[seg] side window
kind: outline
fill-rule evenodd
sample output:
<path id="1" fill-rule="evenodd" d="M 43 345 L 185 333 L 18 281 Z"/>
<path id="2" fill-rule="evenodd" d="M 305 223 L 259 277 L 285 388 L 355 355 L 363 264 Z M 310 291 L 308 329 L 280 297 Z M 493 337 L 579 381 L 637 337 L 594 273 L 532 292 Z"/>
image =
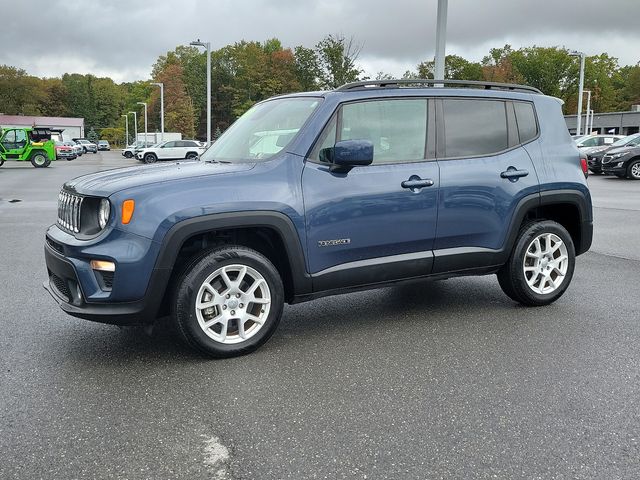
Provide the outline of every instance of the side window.
<path id="1" fill-rule="evenodd" d="M 334 114 L 332 118 L 327 125 L 326 125 L 317 141 L 311 154 L 310 159 L 317 161 L 323 161 L 320 157 L 320 151 L 325 148 L 329 148 L 334 146 L 336 142 L 337 114 Z"/>
<path id="2" fill-rule="evenodd" d="M 12 145 L 11 149 L 12 147 L 13 149 L 13 144 L 17 143 L 16 142 L 16 135 L 15 130 L 11 130 L 6 133 L 6 134 L 2 140 L 3 145 Z"/>
<path id="3" fill-rule="evenodd" d="M 27 136 L 25 131 L 23 130 L 17 130 L 15 131 L 16 139 L 16 143 L 18 146 L 18 148 L 21 148 L 25 146 L 27 142 Z"/>
<path id="4" fill-rule="evenodd" d="M 164 146 L 164 148 L 172 148 L 176 147 L 177 142 L 175 141 L 171 141 L 173 142 L 167 142 Z"/>
<path id="5" fill-rule="evenodd" d="M 342 120 L 339 135 L 339 140 L 370 140 L 374 147 L 374 156 L 373 163 L 395 163 L 415 161 L 425 159 L 425 154 L 427 127 L 427 99 L 402 99 L 400 100 L 381 100 L 347 104 L 342 107 Z"/>
<path id="6" fill-rule="evenodd" d="M 445 151 L 448 158 L 481 156 L 499 152 L 508 149 L 508 137 L 505 102 L 498 100 L 452 99 L 443 100 L 444 120 Z"/>
<path id="7" fill-rule="evenodd" d="M 516 116 L 517 126 L 518 124 L 519 139 L 520 143 L 525 143 L 531 140 L 537 136 L 537 124 L 534 110 L 532 104 L 527 102 L 513 102 Z"/>

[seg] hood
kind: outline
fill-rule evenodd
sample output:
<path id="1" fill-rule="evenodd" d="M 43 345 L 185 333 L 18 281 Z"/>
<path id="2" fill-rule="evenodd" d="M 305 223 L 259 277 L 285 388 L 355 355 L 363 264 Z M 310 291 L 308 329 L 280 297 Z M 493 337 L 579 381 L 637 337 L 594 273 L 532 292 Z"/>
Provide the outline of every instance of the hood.
<path id="1" fill-rule="evenodd" d="M 64 188 L 83 195 L 108 196 L 116 192 L 134 187 L 189 178 L 230 173 L 249 170 L 254 167 L 256 163 L 227 164 L 185 160 L 183 161 L 122 168 L 94 173 L 76 178 L 65 183 Z"/>
<path id="2" fill-rule="evenodd" d="M 636 146 L 627 146 L 625 147 L 618 147 L 610 149 L 606 152 L 607 155 L 620 153 L 624 153 L 639 149 L 640 149 L 640 147 Z"/>

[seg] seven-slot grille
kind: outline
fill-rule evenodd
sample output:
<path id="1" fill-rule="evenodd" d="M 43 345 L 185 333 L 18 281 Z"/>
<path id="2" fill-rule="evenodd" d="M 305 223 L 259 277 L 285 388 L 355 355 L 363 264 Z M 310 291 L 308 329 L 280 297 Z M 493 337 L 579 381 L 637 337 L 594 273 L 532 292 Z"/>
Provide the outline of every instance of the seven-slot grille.
<path id="1" fill-rule="evenodd" d="M 80 233 L 81 209 L 83 201 L 83 197 L 62 190 L 59 195 L 58 200 L 58 218 L 57 223 L 64 229 L 74 233 Z"/>

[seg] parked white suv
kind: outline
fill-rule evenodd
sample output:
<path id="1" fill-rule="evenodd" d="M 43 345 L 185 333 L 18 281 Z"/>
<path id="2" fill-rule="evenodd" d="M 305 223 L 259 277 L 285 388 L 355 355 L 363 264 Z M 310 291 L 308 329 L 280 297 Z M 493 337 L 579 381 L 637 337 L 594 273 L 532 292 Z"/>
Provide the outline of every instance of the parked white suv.
<path id="1" fill-rule="evenodd" d="M 195 158 L 204 152 L 205 148 L 200 146 L 199 142 L 192 140 L 170 140 L 142 150 L 136 153 L 136 158 L 147 163 L 154 163 L 159 160 L 172 160 L 188 158 Z"/>

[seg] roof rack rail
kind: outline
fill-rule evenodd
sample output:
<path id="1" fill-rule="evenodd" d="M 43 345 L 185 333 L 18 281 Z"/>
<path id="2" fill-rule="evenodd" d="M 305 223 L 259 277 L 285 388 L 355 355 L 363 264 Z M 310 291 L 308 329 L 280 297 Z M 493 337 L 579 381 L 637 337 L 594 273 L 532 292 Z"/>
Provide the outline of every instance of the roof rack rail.
<path id="1" fill-rule="evenodd" d="M 451 85 L 459 87 L 467 87 L 525 92 L 530 93 L 543 94 L 539 89 L 530 86 L 504 83 L 464 80 L 449 80 L 419 79 L 399 79 L 395 80 L 373 80 L 348 83 L 337 88 L 336 91 L 345 91 L 363 88 L 391 88 L 432 87 L 436 85 Z"/>

